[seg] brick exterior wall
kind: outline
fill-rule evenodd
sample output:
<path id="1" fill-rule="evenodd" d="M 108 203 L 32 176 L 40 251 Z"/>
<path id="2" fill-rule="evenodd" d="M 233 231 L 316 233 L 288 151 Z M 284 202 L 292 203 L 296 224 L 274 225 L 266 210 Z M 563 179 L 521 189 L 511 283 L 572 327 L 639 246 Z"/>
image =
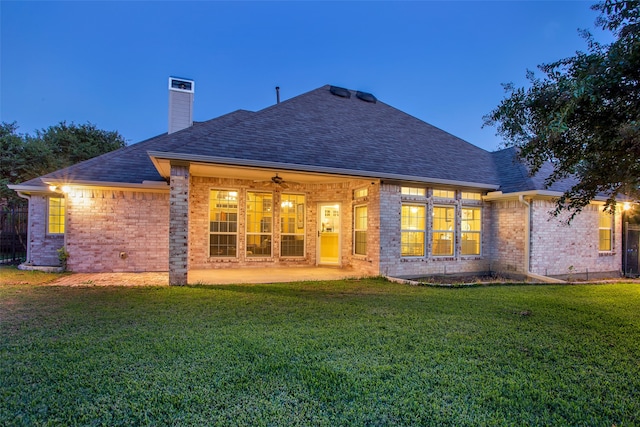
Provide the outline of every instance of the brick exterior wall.
<path id="1" fill-rule="evenodd" d="M 378 275 L 377 248 L 378 244 L 377 195 L 377 186 L 368 181 L 354 180 L 332 184 L 291 184 L 288 189 L 276 188 L 270 184 L 258 183 L 249 180 L 200 177 L 191 177 L 189 217 L 189 269 L 243 268 L 277 266 L 313 266 L 317 264 L 318 226 L 317 204 L 323 202 L 337 203 L 341 204 L 341 267 L 361 271 L 363 275 Z M 258 257 L 246 257 L 246 195 L 246 191 L 261 191 L 273 193 L 273 206 L 280 206 L 282 193 L 301 194 L 305 195 L 305 257 L 280 257 L 280 224 L 279 209 L 274 209 L 273 218 L 272 256 Z M 209 257 L 209 192 L 213 189 L 238 191 L 238 214 L 237 257 Z M 369 210 L 368 239 L 367 246 L 370 253 L 366 256 L 354 256 L 352 244 L 353 222 L 353 207 L 357 204 L 366 204 Z M 369 188 L 369 196 L 365 199 L 353 201 L 353 189 L 365 187 Z"/>
<path id="2" fill-rule="evenodd" d="M 622 270 L 622 225 L 620 212 L 614 216 L 613 235 L 613 247 L 611 252 L 599 252 L 599 213 L 603 205 L 592 204 L 585 207 L 580 214 L 575 216 L 570 225 L 566 223 L 568 216 L 554 217 L 549 214 L 556 207 L 552 201 L 542 200 L 532 200 L 531 260 L 531 271 L 538 274 L 563 277 L 574 276 L 585 277 L 588 273 L 592 279 L 601 276 L 611 277 L 617 275 Z"/>
<path id="3" fill-rule="evenodd" d="M 518 274 L 520 275 L 525 273 L 525 229 L 527 210 L 525 206 L 517 200 L 490 202 L 492 219 L 489 225 L 490 240 L 492 243 L 490 247 L 491 270 L 503 274 Z"/>
<path id="4" fill-rule="evenodd" d="M 491 254 L 490 250 L 491 232 L 490 234 L 491 206 L 477 202 L 472 202 L 459 200 L 443 201 L 438 200 L 435 204 L 452 206 L 456 207 L 455 228 L 454 255 L 450 257 L 437 257 L 431 256 L 431 213 L 435 202 L 428 192 L 425 196 L 409 196 L 401 194 L 401 186 L 392 184 L 382 184 L 380 194 L 380 274 L 396 277 L 423 277 L 431 275 L 454 274 L 484 274 L 489 271 Z M 401 210 L 403 202 L 422 205 L 426 206 L 426 232 L 425 236 L 426 244 L 425 256 L 419 257 L 401 257 Z M 482 227 L 481 256 L 461 256 L 460 251 L 461 207 L 482 207 Z"/>
<path id="5" fill-rule="evenodd" d="M 58 249 L 65 245 L 69 254 L 68 269 L 78 272 L 113 272 L 170 271 L 174 284 L 186 283 L 186 274 L 189 269 L 243 268 L 277 266 L 313 266 L 317 264 L 318 240 L 318 203 L 339 203 L 341 207 L 341 241 L 340 266 L 368 275 L 381 274 L 398 277 L 416 277 L 446 274 L 482 274 L 489 271 L 508 274 L 525 274 L 525 229 L 527 208 L 517 200 L 501 200 L 481 203 L 456 200 L 434 202 L 456 206 L 455 254 L 451 257 L 431 257 L 431 214 L 434 201 L 428 192 L 426 197 L 401 195 L 399 185 L 353 179 L 331 184 L 291 184 L 288 190 L 247 180 L 190 176 L 186 166 L 174 166 L 170 192 L 154 192 L 75 189 L 67 195 L 66 236 L 46 234 L 48 196 L 31 195 L 29 214 L 29 262 L 38 265 L 58 265 Z M 613 252 L 598 252 L 598 205 L 590 205 L 567 226 L 562 218 L 554 218 L 549 215 L 554 206 L 551 200 L 533 200 L 531 214 L 530 268 L 533 273 L 561 277 L 589 274 L 592 279 L 601 273 L 610 277 L 621 270 L 622 215 L 614 217 Z M 274 206 L 279 206 L 282 192 L 305 195 L 305 257 L 298 258 L 280 257 L 280 222 L 278 209 L 274 209 L 272 257 L 246 257 L 246 191 L 272 191 Z M 238 215 L 238 258 L 209 257 L 209 193 L 211 189 L 234 190 L 239 192 Z M 426 206 L 426 255 L 422 257 L 400 257 L 401 208 L 403 201 Z M 482 247 L 480 256 L 460 256 L 461 210 L 462 206 L 482 206 Z M 368 211 L 367 256 L 353 255 L 353 207 L 366 204 Z M 354 201 L 353 190 L 367 187 L 367 196 Z"/>
<path id="6" fill-rule="evenodd" d="M 138 192 L 132 191 L 75 189 L 67 194 L 66 248 L 69 254 L 68 269 L 75 272 L 123 272 L 168 271 L 168 224 L 169 214 L 168 193 Z"/>
<path id="7" fill-rule="evenodd" d="M 39 266 L 60 266 L 57 250 L 65 246 L 64 235 L 47 233 L 47 226 L 48 204 L 49 197 L 44 195 L 32 195 L 29 200 L 28 221 L 28 226 L 27 263 Z"/>

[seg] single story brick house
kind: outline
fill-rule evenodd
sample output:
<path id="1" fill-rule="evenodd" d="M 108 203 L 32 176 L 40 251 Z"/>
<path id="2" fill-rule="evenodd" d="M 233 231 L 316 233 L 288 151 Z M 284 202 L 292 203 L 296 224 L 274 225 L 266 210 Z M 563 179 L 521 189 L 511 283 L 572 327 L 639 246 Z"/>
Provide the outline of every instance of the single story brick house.
<path id="1" fill-rule="evenodd" d="M 592 276 L 618 276 L 621 269 L 621 215 L 602 212 L 603 201 L 594 201 L 567 226 L 563 219 L 549 216 L 556 199 L 570 183 L 560 183 L 545 189 L 546 169 L 532 178 L 512 148 L 491 153 L 377 100 L 372 94 L 327 85 L 256 112 L 239 110 L 205 122 L 192 123 L 194 81 L 169 78 L 169 132 L 12 187 L 29 201 L 28 263 L 34 265 L 58 265 L 58 249 L 66 248 L 68 269 L 77 272 L 122 272 L 169 271 L 170 284 L 186 284 L 188 270 L 265 267 L 334 266 L 370 275 L 413 277 L 447 274 L 484 274 L 489 272 L 538 278 L 588 272 Z"/>

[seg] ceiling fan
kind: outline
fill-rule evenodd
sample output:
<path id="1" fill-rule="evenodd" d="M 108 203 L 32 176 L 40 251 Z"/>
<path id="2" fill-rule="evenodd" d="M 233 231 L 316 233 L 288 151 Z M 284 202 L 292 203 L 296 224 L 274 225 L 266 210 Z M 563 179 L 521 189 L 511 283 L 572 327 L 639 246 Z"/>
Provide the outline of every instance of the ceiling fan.
<path id="1" fill-rule="evenodd" d="M 262 183 L 267 184 L 273 184 L 280 187 L 285 189 L 289 188 L 289 185 L 285 182 L 285 178 L 280 177 L 277 172 L 269 181 L 262 181 Z"/>

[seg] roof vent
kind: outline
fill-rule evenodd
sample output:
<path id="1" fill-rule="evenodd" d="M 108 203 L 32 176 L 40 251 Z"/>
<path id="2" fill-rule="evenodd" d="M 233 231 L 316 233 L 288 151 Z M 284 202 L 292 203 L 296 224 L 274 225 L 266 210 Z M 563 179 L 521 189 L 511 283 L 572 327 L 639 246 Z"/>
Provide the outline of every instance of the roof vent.
<path id="1" fill-rule="evenodd" d="M 345 98 L 350 98 L 351 96 L 351 92 L 347 89 L 339 87 L 334 86 L 330 86 L 330 92 L 334 95 Z"/>
<path id="2" fill-rule="evenodd" d="M 366 102 L 372 103 L 376 103 L 377 101 L 376 97 L 373 94 L 359 91 L 356 92 L 356 97 Z"/>

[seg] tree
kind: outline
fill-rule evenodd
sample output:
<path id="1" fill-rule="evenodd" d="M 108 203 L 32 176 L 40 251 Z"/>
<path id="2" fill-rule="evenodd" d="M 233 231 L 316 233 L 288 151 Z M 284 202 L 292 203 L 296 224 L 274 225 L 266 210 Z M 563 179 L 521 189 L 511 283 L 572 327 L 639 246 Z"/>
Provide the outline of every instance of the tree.
<path id="1" fill-rule="evenodd" d="M 612 32 L 616 38 L 611 44 L 603 45 L 595 41 L 589 32 L 581 32 L 588 45 L 588 52 L 577 52 L 575 56 L 537 67 L 544 75 L 541 79 L 528 70 L 529 88 L 515 88 L 513 84 L 504 85 L 507 95 L 495 109 L 485 117 L 485 125 L 496 126 L 498 135 L 504 138 L 507 146 L 517 147 L 521 158 L 530 165 L 533 174 L 546 162 L 552 162 L 555 171 L 546 181 L 546 185 L 570 177 L 577 177 L 578 184 L 573 186 L 558 199 L 555 212 L 570 211 L 572 217 L 599 194 L 607 195 L 606 209 L 613 209 L 621 194 L 639 200 L 640 193 L 640 0 L 607 0 L 591 7 L 601 13 L 595 24 Z"/>
<path id="2" fill-rule="evenodd" d="M 13 190 L 8 189 L 7 184 L 17 184 L 111 151 L 126 146 L 125 140 L 118 132 L 101 130 L 91 123 L 77 125 L 73 123 L 69 125 L 64 121 L 45 129 L 36 131 L 35 136 L 17 133 L 18 127 L 16 123 L 0 123 L 0 203 L 16 203 L 20 200 Z"/>

